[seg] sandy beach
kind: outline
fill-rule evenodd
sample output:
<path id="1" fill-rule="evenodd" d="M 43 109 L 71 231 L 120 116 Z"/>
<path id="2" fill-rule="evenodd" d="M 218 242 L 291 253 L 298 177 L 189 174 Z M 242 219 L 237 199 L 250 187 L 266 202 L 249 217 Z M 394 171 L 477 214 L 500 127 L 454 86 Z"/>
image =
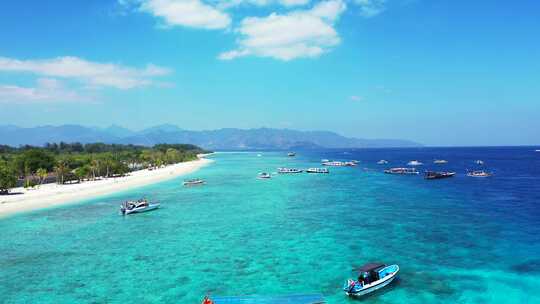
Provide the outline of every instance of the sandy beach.
<path id="1" fill-rule="evenodd" d="M 143 170 L 132 172 L 127 176 L 114 178 L 108 178 L 92 181 L 86 181 L 81 183 L 61 185 L 55 184 L 48 184 L 42 185 L 33 189 L 15 188 L 9 192 L 14 194 L 0 196 L 0 218 L 22 212 L 59 206 L 121 191 L 162 181 L 191 173 L 213 161 L 202 156 L 197 160 L 180 163 L 153 170 Z"/>

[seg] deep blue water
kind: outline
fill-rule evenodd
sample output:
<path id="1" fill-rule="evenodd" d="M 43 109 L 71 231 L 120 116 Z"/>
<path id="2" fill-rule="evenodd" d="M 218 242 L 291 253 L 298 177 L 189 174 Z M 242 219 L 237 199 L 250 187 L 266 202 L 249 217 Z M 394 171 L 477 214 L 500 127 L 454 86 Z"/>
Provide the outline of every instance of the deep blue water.
<path id="1" fill-rule="evenodd" d="M 215 163 L 191 175 L 207 179 L 207 186 L 186 189 L 179 184 L 185 177 L 68 206 L 24 214 L 0 220 L 0 303 L 198 303 L 204 294 L 227 295 L 253 294 L 272 295 L 295 293 L 323 293 L 329 303 L 355 303 L 343 294 L 340 287 L 347 278 L 356 276 L 353 268 L 372 260 L 401 265 L 400 279 L 385 290 L 360 301 L 364 303 L 540 303 L 540 154 L 532 147 L 504 148 L 451 148 L 383 149 L 299 152 L 296 158 L 289 158 L 282 152 L 240 153 L 223 153 L 214 155 Z M 269 180 L 257 180 L 256 173 L 263 171 L 273 172 L 280 166 L 301 167 L 317 166 L 322 158 L 338 160 L 360 160 L 359 166 L 352 168 L 332 168 L 329 175 L 278 175 Z M 403 166 L 414 158 L 425 163 L 418 169 L 438 169 L 456 171 L 458 175 L 449 179 L 428 181 L 419 176 L 394 176 L 381 173 L 385 167 Z M 161 202 L 164 208 L 153 212 L 122 218 L 116 211 L 120 201 L 145 195 Z M 484 167 L 495 174 L 489 178 L 472 178 L 465 175 L 467 169 L 479 168 L 473 161 L 478 159 L 485 161 Z M 447 159 L 448 165 L 433 165 L 433 159 Z M 386 166 L 376 165 L 381 158 L 391 162 Z"/>

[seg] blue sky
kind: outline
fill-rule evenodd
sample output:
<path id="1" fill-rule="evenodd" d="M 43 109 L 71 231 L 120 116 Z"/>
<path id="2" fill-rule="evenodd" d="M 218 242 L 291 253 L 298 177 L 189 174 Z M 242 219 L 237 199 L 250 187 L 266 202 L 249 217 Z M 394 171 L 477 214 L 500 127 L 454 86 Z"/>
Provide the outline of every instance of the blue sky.
<path id="1" fill-rule="evenodd" d="M 397 138 L 415 140 L 428 145 L 511 145 L 540 144 L 540 2 L 533 1 L 341 0 L 149 0 L 27 1 L 22 0 L 3 3 L 0 13 L 0 123 L 23 126 L 73 124 L 97 126 L 120 125 L 135 129 L 171 122 L 185 129 L 246 128 L 266 127 L 335 131 L 344 135 L 367 138 Z"/>

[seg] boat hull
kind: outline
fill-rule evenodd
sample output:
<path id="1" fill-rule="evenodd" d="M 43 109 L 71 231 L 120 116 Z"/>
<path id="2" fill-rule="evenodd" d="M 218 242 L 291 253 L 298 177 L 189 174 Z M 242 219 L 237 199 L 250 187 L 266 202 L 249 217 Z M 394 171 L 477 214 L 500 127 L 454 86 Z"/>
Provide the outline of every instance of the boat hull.
<path id="1" fill-rule="evenodd" d="M 396 270 L 381 279 L 372 283 L 365 285 L 360 289 L 349 290 L 345 289 L 346 296 L 356 297 L 360 297 L 373 292 L 382 288 L 383 288 L 393 282 L 397 276 L 399 271 L 399 266 L 395 265 L 386 266 L 382 271 L 385 269 L 394 269 Z"/>

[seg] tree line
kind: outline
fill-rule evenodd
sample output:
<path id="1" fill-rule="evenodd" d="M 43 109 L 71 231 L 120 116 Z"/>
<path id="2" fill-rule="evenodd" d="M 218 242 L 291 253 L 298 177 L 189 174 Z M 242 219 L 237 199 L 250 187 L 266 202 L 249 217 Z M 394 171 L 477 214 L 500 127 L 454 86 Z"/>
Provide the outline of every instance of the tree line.
<path id="1" fill-rule="evenodd" d="M 83 144 L 79 143 L 48 143 L 42 147 L 29 146 L 13 147 L 0 145 L 0 194 L 6 194 L 10 188 L 16 187 L 21 181 L 25 187 L 32 187 L 50 182 L 56 182 L 60 184 L 75 181 L 79 182 L 86 179 L 91 180 L 104 177 L 122 176 L 131 171 L 149 168 L 149 169 L 196 159 L 198 154 L 208 152 L 196 146 L 188 144 L 159 144 L 152 147 L 133 145 L 94 143 Z"/>

